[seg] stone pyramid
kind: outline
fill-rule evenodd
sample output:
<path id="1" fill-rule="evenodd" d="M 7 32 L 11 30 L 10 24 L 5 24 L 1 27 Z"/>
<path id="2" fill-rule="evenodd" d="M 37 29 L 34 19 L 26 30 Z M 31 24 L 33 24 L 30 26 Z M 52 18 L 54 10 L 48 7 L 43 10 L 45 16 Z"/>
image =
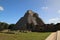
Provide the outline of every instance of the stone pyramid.
<path id="1" fill-rule="evenodd" d="M 33 10 L 28 10 L 23 17 L 21 17 L 18 21 L 15 26 L 16 26 L 16 29 L 21 30 L 30 30 L 30 31 L 34 30 L 43 25 L 44 25 L 44 22 L 40 19 L 42 18 L 39 18 L 38 14 L 32 11 Z"/>

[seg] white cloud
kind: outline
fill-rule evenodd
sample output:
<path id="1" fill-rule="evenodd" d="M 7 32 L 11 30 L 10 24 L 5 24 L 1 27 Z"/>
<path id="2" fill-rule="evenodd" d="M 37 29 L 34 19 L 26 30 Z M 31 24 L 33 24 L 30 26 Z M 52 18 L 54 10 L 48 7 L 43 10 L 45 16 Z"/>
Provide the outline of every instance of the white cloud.
<path id="1" fill-rule="evenodd" d="M 55 23 L 60 23 L 60 18 L 51 18 L 53 19 L 49 19 L 48 23 L 52 23 L 57 24 Z"/>
<path id="2" fill-rule="evenodd" d="M 42 10 L 48 10 L 48 7 L 42 7 Z"/>
<path id="3" fill-rule="evenodd" d="M 60 14 L 60 0 L 48 0 L 46 5 L 49 7 L 49 13 L 53 14 L 54 12 L 54 15 L 58 13 Z"/>
<path id="4" fill-rule="evenodd" d="M 60 10 L 56 11 L 60 14 Z"/>
<path id="5" fill-rule="evenodd" d="M 3 11 L 4 9 L 1 5 L 0 7 L 0 11 Z"/>

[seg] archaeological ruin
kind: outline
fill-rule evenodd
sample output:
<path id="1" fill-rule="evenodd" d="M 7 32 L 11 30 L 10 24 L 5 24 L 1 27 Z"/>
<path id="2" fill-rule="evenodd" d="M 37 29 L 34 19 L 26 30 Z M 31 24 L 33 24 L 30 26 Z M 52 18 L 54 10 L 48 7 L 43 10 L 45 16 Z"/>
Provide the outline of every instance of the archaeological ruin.
<path id="1" fill-rule="evenodd" d="M 23 17 L 21 17 L 18 21 L 15 26 L 15 29 L 20 30 L 21 32 L 21 30 L 25 31 L 26 30 L 34 32 L 37 31 L 35 32 L 39 32 L 48 31 L 46 32 L 51 31 L 57 31 L 58 28 L 60 29 L 60 27 L 58 27 L 60 25 L 60 23 L 56 24 L 57 25 L 51 24 L 46 24 L 41 20 L 43 19 L 39 18 L 38 14 L 32 11 L 33 10 L 28 10 Z"/>

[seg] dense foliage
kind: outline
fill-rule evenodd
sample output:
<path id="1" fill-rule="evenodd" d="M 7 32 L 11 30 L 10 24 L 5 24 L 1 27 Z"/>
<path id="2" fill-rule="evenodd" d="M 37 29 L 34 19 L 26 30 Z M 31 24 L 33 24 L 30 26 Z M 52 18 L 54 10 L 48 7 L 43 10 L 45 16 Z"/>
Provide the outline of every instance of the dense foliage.
<path id="1" fill-rule="evenodd" d="M 0 31 L 6 29 L 8 29 L 9 26 L 10 25 L 4 22 L 0 22 Z"/>
<path id="2" fill-rule="evenodd" d="M 13 29 L 13 28 L 15 24 L 9 24 L 4 22 L 0 22 L 0 31 L 7 29 Z"/>
<path id="3" fill-rule="evenodd" d="M 60 30 L 60 23 L 56 23 L 58 24 L 45 24 L 41 26 L 36 26 L 34 31 L 32 27 L 34 26 L 30 25 L 31 29 L 31 31 L 40 32 L 45 32 L 43 31 L 48 32 L 50 32 Z M 0 31 L 7 29 L 11 30 L 15 30 L 15 24 L 9 24 L 4 22 L 0 22 Z M 28 28 L 29 28 L 29 26 L 27 26 Z M 26 30 L 25 28 L 24 32 Z M 22 28 L 22 30 L 23 30 L 23 29 Z M 29 30 L 29 29 L 28 29 L 28 30 Z"/>

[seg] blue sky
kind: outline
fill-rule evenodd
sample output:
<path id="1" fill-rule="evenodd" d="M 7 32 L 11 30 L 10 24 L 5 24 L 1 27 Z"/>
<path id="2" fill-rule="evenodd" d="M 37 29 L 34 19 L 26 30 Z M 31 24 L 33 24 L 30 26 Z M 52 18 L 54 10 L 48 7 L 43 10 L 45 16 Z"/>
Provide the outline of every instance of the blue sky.
<path id="1" fill-rule="evenodd" d="M 60 0 L 0 0 L 0 22 L 5 22 L 11 24 L 11 23 L 15 23 L 24 15 L 27 10 L 32 10 L 37 13 L 38 13 L 40 18 L 45 22 L 43 23 L 56 23 L 54 24 L 59 23 L 60 23 L 60 7 L 59 3 L 60 5 Z"/>

